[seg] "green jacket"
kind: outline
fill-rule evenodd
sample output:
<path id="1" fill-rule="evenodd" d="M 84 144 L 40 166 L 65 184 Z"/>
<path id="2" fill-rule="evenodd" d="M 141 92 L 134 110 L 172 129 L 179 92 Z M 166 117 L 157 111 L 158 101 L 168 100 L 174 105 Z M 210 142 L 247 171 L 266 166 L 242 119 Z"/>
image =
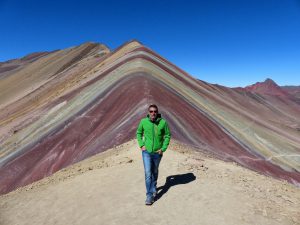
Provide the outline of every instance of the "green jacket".
<path id="1" fill-rule="evenodd" d="M 141 120 L 138 126 L 136 134 L 139 146 L 140 147 L 145 146 L 147 151 L 150 153 L 156 152 L 157 150 L 161 149 L 163 152 L 166 151 L 170 141 L 171 134 L 167 123 L 166 120 L 162 119 L 160 114 L 158 114 L 156 121 L 152 122 L 149 117 L 149 115 Z"/>

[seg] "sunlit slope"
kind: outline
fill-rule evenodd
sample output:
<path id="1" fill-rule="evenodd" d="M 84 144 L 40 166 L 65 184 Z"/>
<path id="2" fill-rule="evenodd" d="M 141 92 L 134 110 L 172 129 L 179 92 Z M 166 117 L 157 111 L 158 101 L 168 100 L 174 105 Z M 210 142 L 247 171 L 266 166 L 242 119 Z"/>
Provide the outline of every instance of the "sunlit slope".
<path id="1" fill-rule="evenodd" d="M 55 77 L 62 75 L 65 70 L 70 68 L 76 66 L 77 63 L 83 63 L 80 61 L 84 59 L 87 60 L 91 56 L 100 55 L 100 56 L 110 51 L 103 45 L 92 43 L 87 43 L 79 46 L 66 49 L 65 50 L 55 51 L 44 56 L 39 58 L 31 63 L 25 65 L 13 73 L 8 75 L 1 79 L 0 86 L 0 107 L 6 106 L 8 104 L 19 99 L 32 92 L 36 89 L 40 87 L 48 82 Z"/>

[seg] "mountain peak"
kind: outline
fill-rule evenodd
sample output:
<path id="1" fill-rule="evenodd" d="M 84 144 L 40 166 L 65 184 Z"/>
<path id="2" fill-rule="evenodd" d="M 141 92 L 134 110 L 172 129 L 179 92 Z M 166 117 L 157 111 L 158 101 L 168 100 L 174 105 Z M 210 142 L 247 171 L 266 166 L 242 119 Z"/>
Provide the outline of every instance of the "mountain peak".
<path id="1" fill-rule="evenodd" d="M 276 83 L 276 82 L 269 78 L 267 78 L 263 83 L 269 84 L 273 84 L 278 86 Z"/>
<path id="2" fill-rule="evenodd" d="M 268 78 L 263 82 L 258 82 L 252 85 L 246 86 L 245 89 L 249 91 L 261 94 L 271 95 L 276 96 L 285 96 L 289 95 L 286 91 L 281 88 L 276 82 L 269 78 Z"/>

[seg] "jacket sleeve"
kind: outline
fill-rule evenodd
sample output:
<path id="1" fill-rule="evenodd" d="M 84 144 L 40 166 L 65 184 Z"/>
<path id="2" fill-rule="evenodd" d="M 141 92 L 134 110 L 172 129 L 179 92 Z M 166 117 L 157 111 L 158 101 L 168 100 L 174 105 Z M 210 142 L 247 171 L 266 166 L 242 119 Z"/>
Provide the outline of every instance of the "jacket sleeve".
<path id="1" fill-rule="evenodd" d="M 143 130 L 144 132 L 142 121 L 142 119 L 139 124 L 136 132 L 136 136 L 138 141 L 139 147 L 140 147 L 144 146 L 143 135 Z"/>
<path id="2" fill-rule="evenodd" d="M 164 153 L 167 149 L 170 141 L 171 135 L 167 121 L 165 124 L 164 131 L 164 138 L 163 145 L 161 149 Z"/>

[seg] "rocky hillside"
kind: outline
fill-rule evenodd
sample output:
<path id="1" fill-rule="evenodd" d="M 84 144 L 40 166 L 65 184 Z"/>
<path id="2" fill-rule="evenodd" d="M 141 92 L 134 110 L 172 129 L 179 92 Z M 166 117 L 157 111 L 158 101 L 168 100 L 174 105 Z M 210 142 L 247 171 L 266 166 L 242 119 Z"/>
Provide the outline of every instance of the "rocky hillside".
<path id="1" fill-rule="evenodd" d="M 38 225 L 43 224 L 71 225 L 82 224 L 131 224 L 135 225 L 146 224 L 152 225 L 177 224 L 198 224 L 209 225 L 214 224 L 227 225 L 231 224 L 250 225 L 254 224 L 273 225 L 295 225 L 300 223 L 300 193 L 298 188 L 288 183 L 265 176 L 244 168 L 234 163 L 217 160 L 206 154 L 204 150 L 184 145 L 173 141 L 168 149 L 164 154 L 160 166 L 158 185 L 158 196 L 152 206 L 145 206 L 145 193 L 144 174 L 141 153 L 135 140 L 133 140 L 68 167 L 50 176 L 32 184 L 0 197 L 1 225 L 22 224 Z"/>

